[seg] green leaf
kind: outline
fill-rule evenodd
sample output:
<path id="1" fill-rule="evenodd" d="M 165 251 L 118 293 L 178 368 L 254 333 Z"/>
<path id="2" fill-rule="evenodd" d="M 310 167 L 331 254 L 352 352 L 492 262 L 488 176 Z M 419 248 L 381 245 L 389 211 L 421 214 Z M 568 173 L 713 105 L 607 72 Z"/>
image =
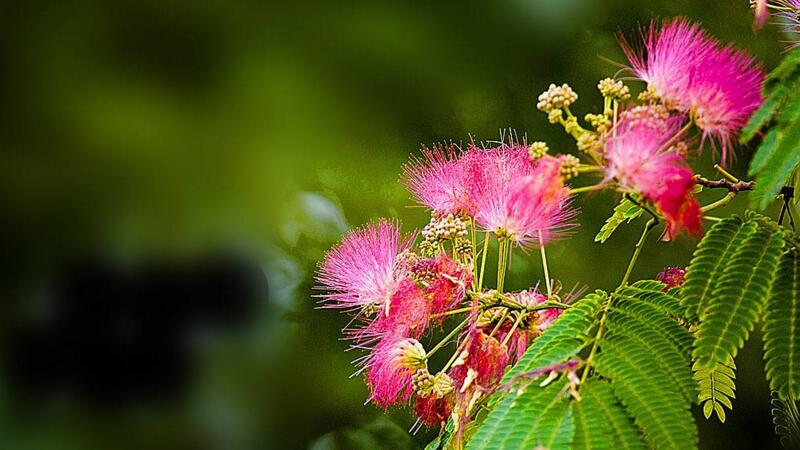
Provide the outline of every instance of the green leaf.
<path id="1" fill-rule="evenodd" d="M 732 410 L 732 403 L 731 399 L 735 399 L 735 365 L 732 359 L 723 363 L 719 363 L 712 368 L 702 368 L 696 362 L 692 369 L 695 371 L 693 376 L 698 386 L 698 400 L 703 406 L 703 410 L 707 420 L 712 412 L 716 412 L 719 420 L 724 423 L 725 419 L 725 413 L 722 405 Z"/>
<path id="2" fill-rule="evenodd" d="M 691 344 L 691 337 L 689 333 L 668 316 L 665 311 L 652 304 L 633 297 L 625 297 L 615 292 L 615 299 L 609 311 L 606 327 L 609 339 L 625 338 L 625 342 L 636 344 L 635 348 L 644 350 L 650 359 L 649 366 L 657 371 L 653 376 L 659 380 L 663 390 L 674 392 L 676 397 L 682 399 L 684 407 L 688 408 L 696 397 L 695 385 L 690 368 L 689 352 Z"/>
<path id="3" fill-rule="evenodd" d="M 781 231 L 763 227 L 745 239 L 725 262 L 724 271 L 715 286 L 709 300 L 707 309 L 698 328 L 693 355 L 701 368 L 714 368 L 719 361 L 727 361 L 734 358 L 758 320 L 767 295 L 773 281 L 784 242 Z"/>
<path id="4" fill-rule="evenodd" d="M 800 47 L 788 53 L 781 62 L 767 77 L 765 81 L 765 88 L 772 89 L 781 84 L 788 84 L 793 82 L 798 75 L 800 75 Z"/>
<path id="5" fill-rule="evenodd" d="M 790 397 L 800 398 L 800 255 L 795 247 L 781 258 L 775 281 L 767 302 L 763 331 L 765 368 L 771 389 L 777 392 L 781 400 Z"/>
<path id="6" fill-rule="evenodd" d="M 770 204 L 791 175 L 792 171 L 800 162 L 800 90 L 795 86 L 785 109 L 779 116 L 777 144 L 760 147 L 755 157 L 757 170 L 751 166 L 749 173 L 753 175 L 757 173 L 756 186 L 751 198 L 751 204 L 763 210 Z M 765 156 L 759 155 L 760 151 L 769 151 Z"/>
<path id="7" fill-rule="evenodd" d="M 577 450 L 584 449 L 588 450 L 593 449 L 647 449 L 646 445 L 641 434 L 635 426 L 613 393 L 609 382 L 594 378 L 589 380 L 580 388 L 581 401 L 572 403 L 575 430 L 572 448 Z"/>
<path id="8" fill-rule="evenodd" d="M 683 401 L 678 401 L 681 397 L 680 390 L 674 386 L 669 376 L 662 371 L 663 367 L 654 361 L 649 349 L 628 336 L 616 334 L 604 338 L 594 367 L 603 376 L 612 380 L 611 385 L 615 394 L 621 401 L 637 426 L 643 433 L 650 447 L 664 449 L 691 449 L 697 446 L 697 430 L 689 408 Z"/>
<path id="9" fill-rule="evenodd" d="M 483 425 L 467 445 L 468 450 L 509 448 L 510 449 L 532 449 L 539 446 L 549 449 L 570 449 L 574 427 L 568 394 L 563 393 L 564 382 L 554 382 L 543 388 L 535 384 L 529 385 L 521 391 L 515 391 L 508 394 L 487 417 Z"/>
<path id="10" fill-rule="evenodd" d="M 641 215 L 643 211 L 640 207 L 625 197 L 614 209 L 613 214 L 607 219 L 594 239 L 595 242 L 605 243 L 606 241 L 621 224 L 626 221 L 629 223 Z"/>
<path id="11" fill-rule="evenodd" d="M 696 249 L 686 273 L 686 280 L 680 290 L 681 304 L 685 310 L 686 319 L 692 322 L 696 321 L 703 313 L 717 281 L 731 255 L 735 252 L 742 240 L 754 232 L 756 228 L 755 223 L 744 226 L 744 222 L 739 216 L 733 216 L 716 223 L 706 234 Z"/>
<path id="12" fill-rule="evenodd" d="M 748 122 L 741 131 L 740 142 L 744 144 L 748 143 L 755 135 L 759 131 L 769 122 L 780 107 L 789 88 L 784 85 L 780 85 L 771 93 L 757 111 L 753 114 Z"/>
<path id="13" fill-rule="evenodd" d="M 603 303 L 608 295 L 602 291 L 597 291 L 588 295 L 574 304 L 561 315 L 542 335 L 538 337 L 516 365 L 504 376 L 504 382 L 509 382 L 517 375 L 550 365 L 564 362 L 578 353 L 585 345 L 589 338 L 588 333 L 594 326 Z"/>
<path id="14" fill-rule="evenodd" d="M 783 447 L 789 449 L 795 449 L 800 447 L 800 413 L 798 409 L 796 401 L 792 398 L 786 399 L 782 399 L 773 391 L 771 401 L 773 408 L 771 411 L 775 428 L 775 432 L 780 438 L 780 442 Z"/>
<path id="15" fill-rule="evenodd" d="M 774 154 L 780 139 L 780 134 L 781 130 L 778 128 L 773 128 L 765 135 L 760 145 L 758 150 L 753 157 L 750 164 L 749 173 L 751 176 L 756 174 L 761 171 Z"/>

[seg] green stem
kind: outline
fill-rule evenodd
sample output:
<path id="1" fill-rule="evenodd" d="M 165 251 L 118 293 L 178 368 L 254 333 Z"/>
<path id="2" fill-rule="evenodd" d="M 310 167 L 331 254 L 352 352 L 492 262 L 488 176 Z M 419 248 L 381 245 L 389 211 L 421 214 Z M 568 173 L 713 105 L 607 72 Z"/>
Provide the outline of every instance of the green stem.
<path id="1" fill-rule="evenodd" d="M 507 267 L 508 252 L 510 241 L 508 238 L 499 238 L 498 257 L 498 264 L 497 287 L 497 291 L 503 292 L 505 275 Z"/>
<path id="2" fill-rule="evenodd" d="M 459 314 L 464 312 L 468 312 L 472 311 L 476 309 L 485 308 L 488 306 L 486 305 L 476 305 L 472 306 L 464 307 L 437 314 L 431 315 L 431 318 L 435 318 L 442 317 Z"/>
<path id="3" fill-rule="evenodd" d="M 434 347 L 426 354 L 424 360 L 428 360 L 430 357 L 447 344 L 450 339 L 452 338 L 463 328 L 470 322 L 471 318 L 467 317 L 458 325 L 452 330 Z"/>
<path id="4" fill-rule="evenodd" d="M 538 234 L 539 240 L 541 257 L 542 261 L 545 280 L 548 297 L 548 300 L 552 298 L 552 291 L 547 260 L 543 238 L 541 230 L 538 230 Z"/>
<path id="5" fill-rule="evenodd" d="M 719 200 L 708 205 L 702 207 L 701 210 L 704 213 L 726 205 L 735 198 L 737 192 L 728 192 L 726 196 Z"/>
<path id="6" fill-rule="evenodd" d="M 718 164 L 714 164 L 714 168 L 721 174 L 733 182 L 736 183 L 740 182 L 740 179 L 731 174 Z"/>
<path id="7" fill-rule="evenodd" d="M 486 262 L 486 257 L 487 255 L 490 236 L 488 230 L 485 235 L 484 243 L 483 248 L 481 259 L 481 265 L 479 278 L 478 285 L 478 291 L 482 291 Z"/>
<path id="8" fill-rule="evenodd" d="M 570 189 L 569 193 L 572 194 L 576 194 L 580 193 L 593 191 L 602 189 L 606 187 L 604 184 L 598 184 L 596 185 L 585 186 L 581 187 L 575 188 Z"/>
<path id="9" fill-rule="evenodd" d="M 516 330 L 521 323 L 524 318 L 526 314 L 521 312 L 519 312 L 516 320 L 501 344 L 501 348 L 507 344 L 515 330 Z"/>
<path id="10" fill-rule="evenodd" d="M 506 309 L 501 317 L 498 321 L 494 328 L 492 330 L 489 335 L 489 337 L 491 337 L 495 334 L 506 319 L 510 311 L 509 309 Z"/>
<path id="11" fill-rule="evenodd" d="M 580 381 L 580 386 L 584 386 L 593 360 L 596 354 L 599 344 L 604 332 L 604 326 L 607 316 L 608 309 L 612 299 L 610 296 L 606 301 L 598 327 L 589 356 L 587 358 L 583 372 Z"/>
<path id="12" fill-rule="evenodd" d="M 630 261 L 620 286 L 625 286 L 627 283 L 634 267 L 637 261 L 646 238 L 649 233 L 656 224 L 656 219 L 650 219 L 646 224 L 642 234 L 640 238 L 635 247 L 634 253 Z"/>

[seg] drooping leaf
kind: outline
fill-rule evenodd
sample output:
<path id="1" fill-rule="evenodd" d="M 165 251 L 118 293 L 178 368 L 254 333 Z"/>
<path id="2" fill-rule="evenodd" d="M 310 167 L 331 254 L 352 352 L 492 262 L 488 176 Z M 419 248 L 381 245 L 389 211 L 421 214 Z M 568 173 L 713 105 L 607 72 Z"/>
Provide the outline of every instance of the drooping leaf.
<path id="1" fill-rule="evenodd" d="M 701 368 L 713 368 L 721 361 L 729 361 L 735 357 L 757 322 L 774 278 L 784 241 L 781 231 L 762 227 L 744 240 L 725 262 L 724 270 L 715 286 L 709 299 L 706 311 L 698 328 L 693 356 Z"/>
<path id="2" fill-rule="evenodd" d="M 783 447 L 787 449 L 795 449 L 800 447 L 800 412 L 798 412 L 797 402 L 794 398 L 782 399 L 773 391 L 771 403 L 773 407 L 771 411 L 776 434 L 780 437 L 780 442 Z"/>
<path id="3" fill-rule="evenodd" d="M 777 392 L 781 400 L 789 397 L 800 398 L 800 254 L 796 248 L 792 248 L 781 259 L 773 286 L 768 298 L 764 320 L 764 353 L 766 374 L 772 390 Z"/>
<path id="4" fill-rule="evenodd" d="M 735 365 L 732 359 L 723 363 L 719 363 L 712 368 L 703 368 L 696 364 L 693 366 L 694 374 L 694 378 L 697 383 L 698 391 L 698 402 L 703 405 L 704 414 L 707 420 L 714 411 L 719 420 L 724 423 L 726 417 L 723 405 L 731 411 L 733 407 L 731 399 L 735 399 Z"/>

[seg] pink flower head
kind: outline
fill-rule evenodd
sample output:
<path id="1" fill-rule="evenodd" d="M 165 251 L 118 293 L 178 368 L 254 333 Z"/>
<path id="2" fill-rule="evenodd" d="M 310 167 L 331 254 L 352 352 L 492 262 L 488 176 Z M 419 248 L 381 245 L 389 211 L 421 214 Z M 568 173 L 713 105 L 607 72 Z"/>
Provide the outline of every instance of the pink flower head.
<path id="1" fill-rule="evenodd" d="M 429 427 L 435 427 L 444 424 L 450 417 L 453 406 L 453 395 L 449 395 L 439 398 L 434 396 L 424 397 L 417 397 L 413 409 L 422 424 Z"/>
<path id="2" fill-rule="evenodd" d="M 532 168 L 526 147 L 515 144 L 510 145 L 503 143 L 495 147 L 483 149 L 471 144 L 468 150 L 461 158 L 460 167 L 467 181 L 466 185 L 469 201 L 469 211 L 473 216 L 479 214 L 482 209 L 508 187 L 513 181 L 531 174 Z"/>
<path id="3" fill-rule="evenodd" d="M 389 301 L 388 308 L 378 313 L 377 317 L 355 337 L 357 341 L 368 341 L 370 336 L 379 337 L 394 336 L 420 338 L 427 328 L 430 320 L 432 306 L 429 296 L 410 278 L 406 278 L 401 282 L 396 291 Z"/>
<path id="4" fill-rule="evenodd" d="M 710 36 L 697 25 L 682 18 L 664 21 L 659 28 L 653 21 L 644 37 L 644 54 L 636 51 L 622 39 L 622 45 L 635 75 L 648 84 L 648 88 L 670 108 L 692 116 L 705 136 L 718 140 L 722 150 L 722 163 L 724 164 L 734 137 L 762 102 L 761 87 L 764 77 L 763 73 L 750 56 L 743 52 L 722 44 Z"/>
<path id="5" fill-rule="evenodd" d="M 680 125 L 680 118 L 670 118 L 666 112 L 657 107 L 638 107 L 625 112 L 615 130 L 606 139 L 605 146 L 607 162 L 606 175 L 608 179 L 615 179 L 622 190 L 640 194 L 654 203 L 668 221 L 670 234 L 675 235 L 680 229 L 686 229 L 691 233 L 697 235 L 701 230 L 701 213 L 697 202 L 692 193 L 695 182 L 693 174 L 679 151 L 670 144 L 674 142 Z"/>
<path id="6" fill-rule="evenodd" d="M 455 146 L 451 143 L 448 147 L 436 145 L 431 149 L 422 148 L 423 159 L 412 157 L 411 161 L 404 167 L 404 180 L 407 187 L 412 193 L 419 203 L 441 214 L 457 213 L 462 211 L 469 212 L 467 180 L 464 173 L 461 169 Z"/>
<path id="7" fill-rule="evenodd" d="M 367 362 L 367 371 L 366 378 L 371 390 L 370 401 L 383 408 L 387 408 L 399 401 L 404 403 L 408 401 L 413 391 L 412 377 L 417 370 L 426 367 L 425 358 L 426 353 L 421 344 L 416 339 L 405 339 L 394 337 L 389 337 L 378 344 Z"/>
<path id="8" fill-rule="evenodd" d="M 466 289 L 472 282 L 472 272 L 466 267 L 454 261 L 445 254 L 439 254 L 433 262 L 432 270 L 435 275 L 431 282 L 425 289 L 430 298 L 432 314 L 437 314 L 445 312 L 455 307 L 462 301 L 466 293 Z"/>
<path id="9" fill-rule="evenodd" d="M 537 332 L 543 331 L 549 327 L 563 313 L 563 309 L 555 308 L 549 308 L 536 311 L 536 324 Z M 536 291 L 536 289 L 522 291 L 514 295 L 515 300 L 519 303 L 526 306 L 532 306 L 539 305 L 547 301 L 547 296 Z"/>
<path id="10" fill-rule="evenodd" d="M 722 152 L 721 160 L 724 165 L 734 137 L 763 102 L 761 90 L 764 79 L 763 71 L 748 54 L 730 47 L 719 48 L 702 61 L 693 74 L 692 84 L 687 93 L 695 123 L 703 132 L 703 136 L 715 139 L 720 145 Z"/>
<path id="11" fill-rule="evenodd" d="M 472 328 L 467 334 L 465 347 L 462 353 L 462 359 L 451 368 L 449 374 L 461 392 L 465 391 L 474 383 L 485 389 L 493 387 L 501 378 L 509 362 L 507 351 L 495 337 L 491 337 L 479 328 Z"/>
<path id="12" fill-rule="evenodd" d="M 403 271 L 398 268 L 398 257 L 410 248 L 411 242 L 410 237 L 401 237 L 399 222 L 382 220 L 375 224 L 371 224 L 348 233 L 340 243 L 329 251 L 319 268 L 316 279 L 322 289 L 329 291 L 320 296 L 326 307 L 352 309 L 370 306 L 384 306 L 389 299 L 393 295 L 404 275 Z"/>
<path id="13" fill-rule="evenodd" d="M 665 284 L 664 291 L 680 286 L 684 283 L 685 279 L 686 270 L 681 267 L 669 267 L 657 275 L 657 280 Z"/>
<path id="14" fill-rule="evenodd" d="M 559 158 L 546 157 L 538 160 L 527 175 L 496 185 L 490 194 L 481 198 L 475 218 L 477 223 L 485 230 L 507 237 L 520 246 L 527 248 L 545 244 L 563 233 L 571 225 L 568 221 L 575 215 L 574 210 L 569 208 L 569 189 L 565 186 L 560 172 L 561 162 Z"/>

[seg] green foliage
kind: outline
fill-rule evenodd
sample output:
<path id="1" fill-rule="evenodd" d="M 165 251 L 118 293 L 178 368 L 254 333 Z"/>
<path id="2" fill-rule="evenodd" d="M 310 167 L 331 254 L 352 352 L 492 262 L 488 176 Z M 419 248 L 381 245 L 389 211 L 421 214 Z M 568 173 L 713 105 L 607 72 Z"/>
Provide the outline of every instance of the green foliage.
<path id="1" fill-rule="evenodd" d="M 533 386 L 509 393 L 489 415 L 468 446 L 470 450 L 505 448 L 533 448 L 540 446 L 550 449 L 569 449 L 572 440 L 573 422 L 569 398 L 563 394 L 564 383 L 552 383 L 543 388 Z"/>
<path id="2" fill-rule="evenodd" d="M 735 399 L 735 365 L 732 359 L 722 363 L 718 363 L 712 368 L 706 368 L 700 367 L 697 363 L 693 366 L 694 376 L 699 391 L 698 400 L 703 406 L 703 411 L 707 420 L 714 411 L 719 420 L 724 423 L 726 418 L 726 414 L 723 405 L 730 410 L 733 408 L 731 399 Z"/>
<path id="3" fill-rule="evenodd" d="M 664 284 L 653 281 L 643 281 L 619 289 L 610 296 L 599 291 L 588 296 L 571 308 L 540 337 L 506 378 L 509 391 L 489 414 L 467 449 L 532 448 L 540 445 L 549 448 L 614 448 L 637 449 L 651 447 L 674 449 L 691 449 L 697 446 L 697 432 L 690 409 L 696 395 L 690 364 L 691 336 L 676 320 L 676 313 L 681 310 L 679 299 L 672 293 L 663 292 Z M 565 377 L 543 388 L 533 379 L 525 379 L 525 373 L 577 356 L 589 342 L 596 344 L 586 362 L 594 372 L 579 389 L 580 400 L 568 394 Z M 591 342 L 586 334 L 595 328 L 595 340 Z"/>
<path id="4" fill-rule="evenodd" d="M 595 324 L 602 305 L 608 295 L 602 291 L 597 291 L 588 295 L 574 304 L 574 306 L 565 311 L 559 319 L 540 336 L 536 339 L 517 364 L 505 375 L 504 382 L 508 382 L 520 374 L 553 364 L 564 362 L 579 352 L 586 344 L 589 338 L 588 333 Z"/>
<path id="5" fill-rule="evenodd" d="M 765 84 L 766 100 L 751 118 L 749 122 L 742 130 L 741 141 L 747 143 L 771 122 L 775 122 L 775 127 L 766 134 L 750 165 L 749 174 L 756 177 L 756 188 L 751 198 L 751 204 L 760 209 L 765 209 L 788 181 L 793 171 L 800 163 L 800 88 L 800 54 L 796 49 L 786 57 L 778 68 L 771 73 Z"/>
<path id="6" fill-rule="evenodd" d="M 773 392 L 773 397 L 771 402 L 773 407 L 771 411 L 775 428 L 775 432 L 780 438 L 781 445 L 788 449 L 793 449 L 800 446 L 800 415 L 796 402 L 793 398 L 781 399 L 777 393 Z"/>
<path id="7" fill-rule="evenodd" d="M 723 260 L 725 265 L 722 275 L 710 282 L 713 288 L 706 311 L 701 316 L 702 321 L 699 326 L 693 354 L 699 366 L 705 368 L 714 368 L 718 362 L 734 358 L 758 320 L 777 268 L 783 241 L 782 232 L 764 227 L 757 230 L 741 242 L 727 260 Z"/>
<path id="8" fill-rule="evenodd" d="M 764 334 L 764 356 L 766 364 L 765 369 L 772 390 L 776 391 L 781 399 L 786 399 L 790 397 L 800 398 L 800 255 L 795 247 L 785 253 L 780 262 L 778 273 L 767 302 L 765 315 Z"/>
<path id="9" fill-rule="evenodd" d="M 739 216 L 732 216 L 717 223 L 707 232 L 695 251 L 686 273 L 686 279 L 680 291 L 682 305 L 685 309 L 685 315 L 687 319 L 693 322 L 697 320 L 703 311 L 713 290 L 714 284 L 721 274 L 726 263 L 741 241 L 756 229 L 754 223 L 744 227 L 744 222 Z"/>
<path id="10" fill-rule="evenodd" d="M 605 243 L 606 241 L 621 224 L 626 221 L 629 223 L 641 215 L 643 211 L 643 209 L 625 197 L 614 209 L 613 214 L 607 219 L 594 239 L 595 242 Z"/>
<path id="11" fill-rule="evenodd" d="M 608 381 L 592 378 L 581 389 L 582 401 L 573 403 L 573 412 L 575 423 L 575 431 L 573 443 L 573 449 L 645 449 L 646 445 L 641 434 L 630 419 L 619 401 L 615 396 Z"/>

